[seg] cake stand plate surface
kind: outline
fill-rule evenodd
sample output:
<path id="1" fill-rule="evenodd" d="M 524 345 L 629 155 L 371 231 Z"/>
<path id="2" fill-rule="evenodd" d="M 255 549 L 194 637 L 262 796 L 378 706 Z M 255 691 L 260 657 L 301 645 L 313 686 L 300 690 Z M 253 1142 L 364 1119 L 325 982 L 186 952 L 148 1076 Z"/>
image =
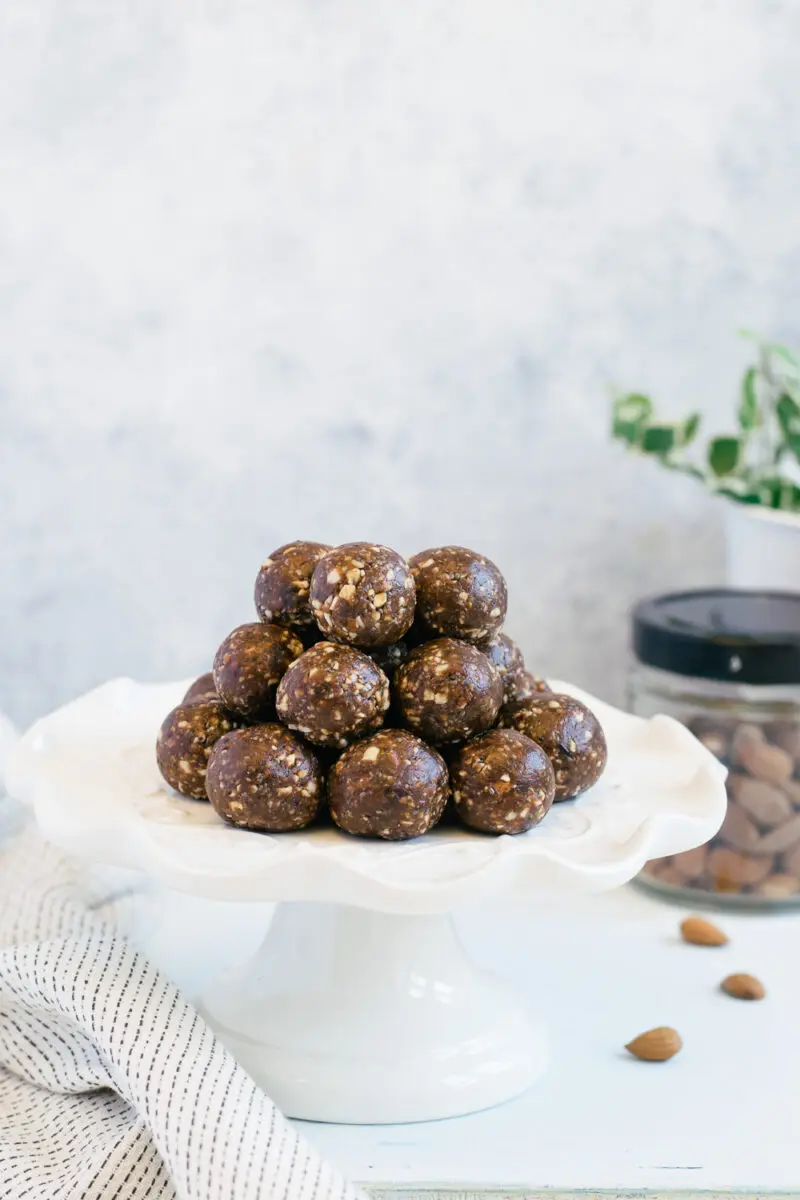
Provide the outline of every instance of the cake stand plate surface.
<path id="1" fill-rule="evenodd" d="M 35 723 L 13 751 L 6 775 L 8 792 L 32 806 L 45 836 L 73 854 L 105 864 L 141 870 L 161 885 L 220 900 L 281 902 L 256 958 L 210 986 L 201 1002 L 204 1015 L 257 1081 L 288 1115 L 316 1120 L 364 1123 L 424 1120 L 476 1111 L 522 1092 L 543 1073 L 547 1064 L 546 1030 L 508 987 L 473 966 L 457 939 L 449 914 L 454 909 L 512 889 L 532 914 L 546 919 L 546 901 L 561 889 L 604 891 L 633 878 L 646 860 L 699 846 L 717 831 L 725 812 L 724 768 L 684 728 L 666 716 L 647 721 L 625 714 L 566 684 L 553 685 L 589 703 L 603 724 L 610 749 L 604 778 L 579 800 L 555 806 L 542 825 L 519 837 L 486 837 L 449 825 L 407 844 L 356 840 L 328 826 L 276 837 L 227 827 L 206 803 L 182 799 L 165 787 L 155 765 L 154 743 L 163 716 L 180 698 L 187 684 L 145 685 L 117 679 Z"/>

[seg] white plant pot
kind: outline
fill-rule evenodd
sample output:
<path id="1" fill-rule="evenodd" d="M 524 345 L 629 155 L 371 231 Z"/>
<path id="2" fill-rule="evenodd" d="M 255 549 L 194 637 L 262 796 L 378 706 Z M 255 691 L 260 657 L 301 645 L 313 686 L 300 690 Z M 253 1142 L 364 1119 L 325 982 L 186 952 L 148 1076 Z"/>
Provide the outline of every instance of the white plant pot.
<path id="1" fill-rule="evenodd" d="M 727 580 L 729 586 L 738 588 L 800 592 L 800 517 L 756 506 L 725 501 L 725 521 Z"/>

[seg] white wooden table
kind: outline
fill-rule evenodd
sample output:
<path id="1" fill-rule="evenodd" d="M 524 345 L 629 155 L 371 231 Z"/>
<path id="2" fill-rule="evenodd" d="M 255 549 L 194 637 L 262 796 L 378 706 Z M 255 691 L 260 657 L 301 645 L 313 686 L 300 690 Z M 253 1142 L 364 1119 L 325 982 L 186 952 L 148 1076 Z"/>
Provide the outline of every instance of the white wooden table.
<path id="1" fill-rule="evenodd" d="M 685 946 L 676 934 L 681 911 L 630 888 L 588 900 L 505 903 L 463 913 L 459 922 L 462 936 L 482 963 L 511 977 L 550 1020 L 553 1063 L 543 1082 L 521 1099 L 477 1115 L 435 1123 L 400 1126 L 303 1126 L 308 1137 L 353 1178 L 382 1196 L 459 1198 L 611 1193 L 693 1196 L 697 1194 L 800 1195 L 800 915 L 719 915 L 732 943 L 720 951 Z M 155 936 L 147 938 L 147 950 L 192 996 L 212 972 L 251 952 L 264 927 L 264 910 L 172 897 Z M 633 1061 L 621 1047 L 635 1035 L 657 1024 L 674 1025 L 684 1038 L 684 1052 L 666 1065 Z M 718 992 L 720 978 L 735 970 L 754 972 L 766 985 L 769 997 L 762 1003 L 737 1002 Z"/>

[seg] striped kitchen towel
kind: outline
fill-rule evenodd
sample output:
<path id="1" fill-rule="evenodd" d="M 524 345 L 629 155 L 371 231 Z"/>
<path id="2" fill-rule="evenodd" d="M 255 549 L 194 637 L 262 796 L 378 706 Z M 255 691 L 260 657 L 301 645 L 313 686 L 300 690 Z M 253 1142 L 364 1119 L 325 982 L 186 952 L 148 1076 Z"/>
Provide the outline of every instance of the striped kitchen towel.
<path id="1" fill-rule="evenodd" d="M 41 839 L 11 800 L 0 798 L 0 1199 L 11 1200 L 158 1200 L 175 1197 L 210 1200 L 355 1200 L 360 1195 L 295 1132 L 168 980 L 126 942 L 85 884 L 80 871 Z"/>

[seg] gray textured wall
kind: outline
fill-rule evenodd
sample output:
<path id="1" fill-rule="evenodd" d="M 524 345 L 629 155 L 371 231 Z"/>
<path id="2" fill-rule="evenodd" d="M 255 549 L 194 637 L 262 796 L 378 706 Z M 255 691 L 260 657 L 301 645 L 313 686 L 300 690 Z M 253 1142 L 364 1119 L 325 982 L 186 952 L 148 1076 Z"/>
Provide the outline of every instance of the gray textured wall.
<path id="1" fill-rule="evenodd" d="M 369 3 L 323 2 L 188 5 L 12 0 L 0 8 L 0 483 L 3 519 L 0 571 L 0 705 L 23 721 L 116 672 L 161 679 L 203 668 L 228 627 L 249 615 L 252 580 L 261 556 L 290 537 L 383 540 L 406 552 L 453 539 L 495 556 L 511 583 L 510 624 L 534 665 L 619 697 L 624 673 L 625 607 L 644 591 L 718 579 L 721 568 L 719 513 L 690 485 L 623 458 L 606 440 L 608 384 L 651 386 L 677 412 L 696 404 L 724 412 L 746 352 L 732 333 L 741 324 L 790 338 L 799 331 L 800 5 L 776 0 L 611 0 Z"/>

